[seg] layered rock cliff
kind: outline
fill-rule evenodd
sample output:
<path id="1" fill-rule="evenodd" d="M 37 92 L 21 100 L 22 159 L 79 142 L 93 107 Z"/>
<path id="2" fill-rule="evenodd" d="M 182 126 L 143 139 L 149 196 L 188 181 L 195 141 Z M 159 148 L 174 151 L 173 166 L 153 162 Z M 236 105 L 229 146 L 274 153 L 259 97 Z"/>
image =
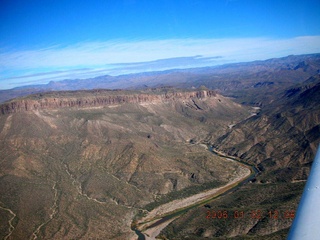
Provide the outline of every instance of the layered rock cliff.
<path id="1" fill-rule="evenodd" d="M 95 91 L 55 92 L 31 95 L 27 97 L 13 100 L 0 105 L 0 110 L 1 114 L 7 114 L 24 111 L 47 109 L 53 109 L 75 107 L 83 108 L 90 107 L 95 107 L 127 103 L 147 103 L 168 101 L 192 99 L 201 99 L 209 97 L 213 97 L 218 94 L 214 91 L 210 90 L 192 91 L 187 92 L 185 91 L 181 92 L 177 91 L 165 92 L 161 91 L 137 92 L 132 93 L 132 92 L 117 90 L 93 90 Z"/>

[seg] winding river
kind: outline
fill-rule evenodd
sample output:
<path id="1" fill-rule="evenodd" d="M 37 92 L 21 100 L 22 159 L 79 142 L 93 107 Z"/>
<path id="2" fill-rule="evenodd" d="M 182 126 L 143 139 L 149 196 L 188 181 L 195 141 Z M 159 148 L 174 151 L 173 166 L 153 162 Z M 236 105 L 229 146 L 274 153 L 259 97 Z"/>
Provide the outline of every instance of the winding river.
<path id="1" fill-rule="evenodd" d="M 208 149 L 212 153 L 228 160 L 231 160 L 236 162 L 240 165 L 250 170 L 250 173 L 243 176 L 235 181 L 230 182 L 224 186 L 219 188 L 210 190 L 206 190 L 205 193 L 208 193 L 209 191 L 216 190 L 214 194 L 209 194 L 203 198 L 199 198 L 197 202 L 192 202 L 187 206 L 182 207 L 178 207 L 172 211 L 162 214 L 160 218 L 156 216 L 152 217 L 152 215 L 148 220 L 138 224 L 132 228 L 138 236 L 138 240 L 155 239 L 155 234 L 153 234 L 150 238 L 146 231 L 156 233 L 155 232 L 159 233 L 163 229 L 171 222 L 178 217 L 189 210 L 203 205 L 211 201 L 216 198 L 227 194 L 234 191 L 244 184 L 245 184 L 252 180 L 259 173 L 258 169 L 254 166 L 244 162 L 234 157 L 228 156 L 214 150 L 211 145 Z"/>

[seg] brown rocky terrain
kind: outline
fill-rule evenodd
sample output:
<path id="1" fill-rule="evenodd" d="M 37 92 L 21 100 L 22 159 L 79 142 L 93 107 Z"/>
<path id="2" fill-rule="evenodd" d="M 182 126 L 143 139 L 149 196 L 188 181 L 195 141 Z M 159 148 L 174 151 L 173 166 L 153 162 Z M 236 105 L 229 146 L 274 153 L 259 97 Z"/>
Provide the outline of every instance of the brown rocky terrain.
<path id="1" fill-rule="evenodd" d="M 125 103 L 154 103 L 173 100 L 178 99 L 183 100 L 196 99 L 200 99 L 208 97 L 214 97 L 218 94 L 213 90 L 191 91 L 187 92 L 171 91 L 166 91 L 160 94 L 156 92 L 152 93 L 144 92 L 138 92 L 135 94 L 132 92 L 117 90 L 91 90 L 93 91 L 63 92 L 56 92 L 41 94 L 42 93 L 29 96 L 23 99 L 19 99 L 10 101 L 1 105 L 1 113 L 4 114 L 26 111 L 52 109 L 76 107 L 80 108 L 91 107 L 100 107 Z M 193 107 L 199 108 L 194 102 Z"/>
<path id="2" fill-rule="evenodd" d="M 0 202 L 1 239 L 133 239 L 137 237 L 131 229 L 131 224 L 136 214 L 146 211 L 145 206 L 156 201 L 164 202 L 169 201 L 173 193 L 181 197 L 226 184 L 238 170 L 238 165 L 214 155 L 195 143 L 206 136 L 208 132 L 219 135 L 227 129 L 229 125 L 248 117 L 248 109 L 212 91 L 203 90 L 195 91 L 186 91 L 171 89 L 155 89 L 142 92 L 107 91 L 103 90 L 71 92 L 56 92 L 34 95 L 14 100 L 1 105 L 2 113 L 0 117 Z"/>
<path id="3" fill-rule="evenodd" d="M 190 239 L 285 239 L 292 222 L 290 215 L 296 209 L 317 148 L 320 143 L 320 79 L 318 74 L 305 81 L 283 91 L 277 100 L 259 110 L 258 113 L 235 125 L 219 138 L 215 138 L 209 135 L 207 141 L 216 149 L 225 154 L 236 157 L 257 167 L 261 171 L 252 182 L 240 188 L 233 193 L 221 197 L 200 208 L 193 209 L 183 216 L 175 220 L 160 234 L 163 238 Z M 229 218 L 221 218 L 213 217 L 213 212 L 227 211 Z M 235 213 L 243 212 L 243 216 L 235 218 Z"/>
<path id="4" fill-rule="evenodd" d="M 320 94 L 320 77 L 317 75 L 308 80 L 304 83 L 284 91 L 282 97 L 268 106 L 262 109 L 260 113 L 235 126 L 228 132 L 222 136 L 214 143 L 214 147 L 219 149 L 231 155 L 239 157 L 255 165 L 262 171 L 268 169 L 268 173 L 265 177 L 265 181 L 283 181 L 306 180 L 309 168 L 320 141 L 319 126 L 320 128 L 320 108 L 319 104 Z M 263 178 L 264 174 L 260 177 Z"/>
<path id="5" fill-rule="evenodd" d="M 82 239 L 137 239 L 137 235 L 131 229 L 132 222 L 157 208 L 181 198 L 187 198 L 207 190 L 224 186 L 239 173 L 239 164 L 233 161 L 226 161 L 204 149 L 199 143 L 211 145 L 220 152 L 255 166 L 259 171 L 258 175 L 248 183 L 199 207 L 195 207 L 170 223 L 159 235 L 165 239 L 285 239 L 312 163 L 316 148 L 320 142 L 319 71 L 320 67 L 319 54 L 314 54 L 223 66 L 213 68 L 130 76 L 118 76 L 128 82 L 128 87 L 148 85 L 200 86 L 204 84 L 220 91 L 213 91 L 206 88 L 187 90 L 171 88 L 159 88 L 139 90 L 111 90 L 69 91 L 40 93 L 8 101 L 0 105 L 0 235 L 6 239 Z M 228 211 L 228 218 L 213 217 L 213 212 Z M 235 218 L 235 213 L 243 212 L 243 216 Z M 59 84 L 63 88 L 68 85 L 67 81 Z M 226 94 L 234 98 L 223 97 L 219 92 Z M 104 85 L 103 76 L 98 83 Z M 76 80 L 73 87 L 79 86 Z"/>

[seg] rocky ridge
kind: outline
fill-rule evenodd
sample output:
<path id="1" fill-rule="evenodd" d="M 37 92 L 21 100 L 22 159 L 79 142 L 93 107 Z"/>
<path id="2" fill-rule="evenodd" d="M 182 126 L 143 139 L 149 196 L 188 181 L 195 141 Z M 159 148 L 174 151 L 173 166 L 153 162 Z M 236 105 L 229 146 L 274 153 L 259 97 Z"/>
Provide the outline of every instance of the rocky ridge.
<path id="1" fill-rule="evenodd" d="M 0 202 L 1 229 L 0 238 L 25 239 L 37 238 L 58 239 L 135 239 L 135 234 L 130 227 L 135 216 L 173 199 L 187 197 L 207 189 L 222 186 L 232 178 L 238 169 L 237 164 L 219 158 L 197 144 L 209 132 L 219 135 L 230 125 L 243 119 L 248 115 L 247 109 L 231 100 L 206 89 L 196 90 L 181 90 L 166 88 L 137 91 L 103 90 L 43 93 L 13 100 L 0 106 L 4 110 L 0 116 Z"/>
<path id="2" fill-rule="evenodd" d="M 8 114 L 17 112 L 48 109 L 55 109 L 73 107 L 83 108 L 90 107 L 96 107 L 126 103 L 153 103 L 158 102 L 173 101 L 176 99 L 184 100 L 189 99 L 202 99 L 208 97 L 213 97 L 217 95 L 216 91 L 211 90 L 207 90 L 183 92 L 159 92 L 161 93 L 146 92 L 128 93 L 127 91 L 115 90 L 95 90 L 91 91 L 77 91 L 75 96 L 74 92 L 66 92 L 39 94 L 31 95 L 27 97 L 13 100 L 0 105 L 1 114 Z"/>
<path id="3" fill-rule="evenodd" d="M 230 127 L 226 133 L 215 139 L 209 134 L 207 144 L 212 144 L 214 149 L 218 150 L 226 155 L 233 156 L 256 166 L 259 172 L 252 181 L 231 194 L 226 195 L 214 200 L 206 205 L 192 210 L 183 216 L 169 224 L 159 235 L 164 239 L 209 239 L 264 239 L 268 240 L 285 239 L 292 222 L 292 218 L 288 218 L 288 213 L 296 211 L 317 148 L 320 143 L 320 75 L 316 74 L 306 80 L 293 85 L 279 93 L 275 92 L 273 96 L 273 102 L 259 108 L 252 108 L 258 110 L 252 116 Z M 212 215 L 218 211 L 227 211 L 230 216 L 222 220 Z M 231 216 L 239 211 L 243 212 L 244 216 L 240 218 Z M 252 217 L 257 209 L 262 213 L 258 218 Z M 279 218 L 273 218 L 271 213 L 275 210 L 279 213 Z"/>
<path id="4" fill-rule="evenodd" d="M 60 81 L 52 81 L 47 84 L 31 85 L 14 88 L 12 89 L 0 90 L 0 104 L 8 100 L 33 94 L 42 93 L 52 91 L 74 91 L 98 89 L 143 89 L 157 87 L 169 86 L 183 88 L 199 87 L 203 84 L 210 89 L 217 89 L 226 96 L 233 96 L 237 102 L 260 106 L 269 104 L 273 99 L 274 93 L 285 89 L 320 72 L 320 54 L 294 55 L 285 57 L 253 62 L 228 64 L 219 66 L 189 69 L 177 69 L 155 72 L 140 73 L 116 76 L 105 75 L 87 79 L 68 79 Z"/>
<path id="5" fill-rule="evenodd" d="M 320 91 L 320 76 L 318 74 L 297 87 L 291 88 L 284 92 L 283 96 L 272 104 L 261 111 L 257 116 L 253 116 L 235 126 L 213 143 L 214 147 L 219 149 L 230 155 L 236 156 L 256 165 L 263 171 L 267 169 L 274 172 L 265 175 L 263 181 L 287 181 L 306 180 L 310 166 L 320 141 L 319 137 L 320 115 L 319 101 Z"/>

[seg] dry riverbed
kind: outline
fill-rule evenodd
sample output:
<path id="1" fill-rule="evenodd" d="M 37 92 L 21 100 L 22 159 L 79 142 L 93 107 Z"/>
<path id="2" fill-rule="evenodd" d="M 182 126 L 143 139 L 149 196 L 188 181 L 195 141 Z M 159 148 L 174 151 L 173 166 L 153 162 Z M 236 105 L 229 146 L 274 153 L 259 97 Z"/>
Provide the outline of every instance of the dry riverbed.
<path id="1" fill-rule="evenodd" d="M 225 185 L 221 187 L 208 190 L 194 195 L 183 199 L 178 199 L 162 205 L 154 209 L 150 212 L 146 216 L 139 220 L 138 225 L 138 229 L 142 231 L 146 239 L 154 239 L 160 232 L 163 229 L 171 222 L 176 218 L 174 218 L 169 220 L 163 223 L 151 228 L 147 228 L 163 217 L 178 210 L 194 205 L 208 199 L 212 198 L 221 194 L 225 192 L 244 180 L 250 176 L 251 172 L 250 167 L 243 164 L 239 162 L 239 168 L 233 179 L 232 179 Z M 227 160 L 232 160 L 231 158 Z"/>

